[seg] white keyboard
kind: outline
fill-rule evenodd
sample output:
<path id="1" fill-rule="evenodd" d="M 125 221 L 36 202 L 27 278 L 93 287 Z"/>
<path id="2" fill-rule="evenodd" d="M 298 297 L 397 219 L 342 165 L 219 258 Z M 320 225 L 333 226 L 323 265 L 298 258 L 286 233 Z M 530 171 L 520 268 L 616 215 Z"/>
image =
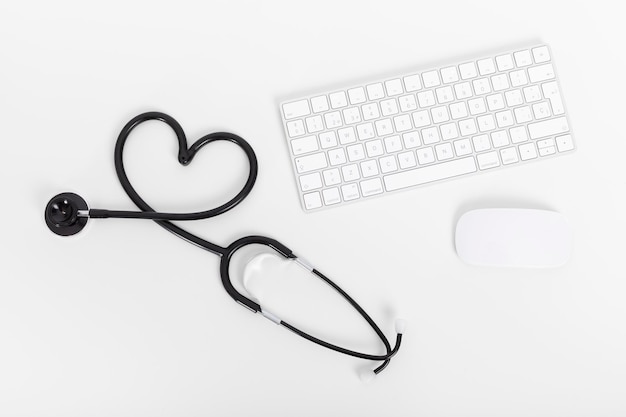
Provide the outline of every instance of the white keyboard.
<path id="1" fill-rule="evenodd" d="M 302 205 L 305 212 L 343 204 L 447 179 L 495 170 L 560 155 L 574 150 L 573 138 L 549 48 L 545 44 L 447 66 L 397 76 L 284 102 L 280 108 Z"/>

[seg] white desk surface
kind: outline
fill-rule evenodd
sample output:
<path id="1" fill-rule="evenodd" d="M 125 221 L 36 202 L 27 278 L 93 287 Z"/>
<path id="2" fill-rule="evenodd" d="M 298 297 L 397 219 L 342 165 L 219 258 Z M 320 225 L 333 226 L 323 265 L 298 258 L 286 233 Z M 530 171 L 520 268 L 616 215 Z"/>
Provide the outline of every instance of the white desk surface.
<path id="1" fill-rule="evenodd" d="M 624 263 L 626 220 L 626 139 L 624 135 L 624 15 L 610 2 L 407 2 L 381 1 L 249 2 L 221 1 L 205 5 L 165 2 L 108 2 L 91 7 L 78 2 L 5 2 L 0 7 L 1 215 L 3 220 L 0 271 L 0 416 L 252 416 L 556 416 L 626 416 L 626 270 Z M 568 157 L 444 183 L 312 215 L 300 210 L 277 107 L 279 100 L 309 91 L 537 42 L 551 44 L 579 150 Z M 228 130 L 247 138 L 257 152 L 260 168 L 257 185 L 245 203 L 223 216 L 186 225 L 191 230 L 221 245 L 251 233 L 275 237 L 330 275 L 364 306 L 391 339 L 396 315 L 409 321 L 401 352 L 372 384 L 361 384 L 356 371 L 373 364 L 321 349 L 239 306 L 224 292 L 217 275 L 218 259 L 173 237 L 149 221 L 95 220 L 81 237 L 65 240 L 54 237 L 43 224 L 43 205 L 55 193 L 74 189 L 96 208 L 134 209 L 114 175 L 113 148 L 119 130 L 133 115 L 150 110 L 165 111 L 179 120 L 191 140 L 211 131 Z M 458 216 L 471 208 L 498 207 L 546 208 L 561 211 L 576 231 L 573 258 L 564 268 L 538 271 L 477 268 L 464 265 L 453 251 L 453 229 Z M 202 151 L 187 169 L 176 164 L 173 134 L 153 121 L 130 140 L 126 157 L 130 178 L 155 209 L 185 211 L 219 204 L 241 184 L 246 165 L 239 151 L 222 144 Z M 317 306 L 320 320 L 331 325 L 311 325 L 323 337 L 374 353 L 382 349 L 360 320 L 334 306 L 332 290 L 317 298 L 298 296 Z"/>

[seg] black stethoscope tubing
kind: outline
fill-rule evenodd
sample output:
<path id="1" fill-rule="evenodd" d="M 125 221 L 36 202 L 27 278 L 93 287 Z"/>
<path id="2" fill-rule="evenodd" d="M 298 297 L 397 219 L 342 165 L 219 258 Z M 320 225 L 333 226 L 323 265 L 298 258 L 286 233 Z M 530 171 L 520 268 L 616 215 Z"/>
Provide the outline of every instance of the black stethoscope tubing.
<path id="1" fill-rule="evenodd" d="M 384 362 L 373 371 L 376 375 L 386 367 L 401 345 L 402 334 L 398 332 L 393 350 L 387 338 L 377 325 L 358 303 L 330 279 L 298 257 L 284 245 L 273 239 L 262 236 L 249 236 L 238 239 L 225 248 L 197 236 L 170 222 L 173 221 L 185 221 L 211 218 L 226 212 L 242 202 L 251 191 L 257 178 L 258 165 L 255 153 L 249 143 L 239 136 L 231 133 L 221 132 L 212 133 L 202 137 L 188 148 L 186 136 L 180 124 L 169 115 L 159 112 L 148 112 L 136 116 L 126 124 L 120 133 L 116 143 L 114 155 L 116 173 L 123 188 L 130 198 L 141 211 L 127 211 L 96 209 L 84 210 L 78 213 L 78 218 L 121 218 L 153 220 L 162 227 L 179 237 L 204 249 L 220 257 L 220 273 L 223 286 L 233 299 L 255 313 L 260 312 L 266 317 L 296 334 L 323 347 L 351 356 L 368 360 Z M 292 259 L 331 286 L 366 320 L 384 344 L 386 353 L 382 355 L 374 355 L 353 351 L 321 340 L 295 327 L 264 310 L 259 304 L 240 293 L 233 287 L 229 271 L 230 262 L 235 252 L 250 244 L 261 244 L 271 248 L 287 259 Z M 169 213 L 157 212 L 142 199 L 128 180 L 123 160 L 123 150 L 130 133 L 140 124 L 150 120 L 158 120 L 165 123 L 173 129 L 177 137 L 179 145 L 178 161 L 183 165 L 188 165 L 201 148 L 215 141 L 229 141 L 239 146 L 246 154 L 249 164 L 249 175 L 242 189 L 229 201 L 213 209 L 191 213 Z"/>

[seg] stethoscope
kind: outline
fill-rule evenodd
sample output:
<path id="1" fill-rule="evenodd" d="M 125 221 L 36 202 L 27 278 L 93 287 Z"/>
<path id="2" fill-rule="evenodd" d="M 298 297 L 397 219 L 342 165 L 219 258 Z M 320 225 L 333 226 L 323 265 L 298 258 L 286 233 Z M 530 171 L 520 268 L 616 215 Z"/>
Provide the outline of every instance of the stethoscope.
<path id="1" fill-rule="evenodd" d="M 222 214 L 238 205 L 250 192 L 256 180 L 258 168 L 256 156 L 251 146 L 242 138 L 232 133 L 220 132 L 209 134 L 201 138 L 188 148 L 185 134 L 179 123 L 169 115 L 158 112 L 148 112 L 136 116 L 125 125 L 117 140 L 114 153 L 115 168 L 121 184 L 127 194 L 141 211 L 124 211 L 100 209 L 90 209 L 84 199 L 76 194 L 67 192 L 56 195 L 48 203 L 45 209 L 45 220 L 49 229 L 57 235 L 66 236 L 74 235 L 82 230 L 90 219 L 119 218 L 146 219 L 153 220 L 162 227 L 183 239 L 221 257 L 220 272 L 222 283 L 228 294 L 237 302 L 255 313 L 259 312 L 265 317 L 275 323 L 310 341 L 327 348 L 354 357 L 375 361 L 384 361 L 372 373 L 368 371 L 365 375 L 373 376 L 385 369 L 400 347 L 404 328 L 404 321 L 396 320 L 396 342 L 392 350 L 388 340 L 378 326 L 356 301 L 330 279 L 296 255 L 288 247 L 273 239 L 262 236 L 248 236 L 240 238 L 226 247 L 222 247 L 201 238 L 170 222 L 206 219 Z M 245 185 L 232 199 L 218 207 L 209 210 L 192 213 L 165 213 L 155 212 L 139 195 L 128 180 L 123 161 L 123 150 L 129 135 L 135 127 L 148 120 L 158 120 L 164 122 L 174 130 L 179 143 L 178 161 L 183 165 L 187 166 L 202 147 L 216 141 L 229 141 L 239 146 L 245 153 L 249 162 L 249 174 Z M 384 344 L 387 353 L 380 355 L 373 355 L 346 349 L 319 339 L 291 325 L 265 309 L 261 305 L 237 291 L 231 283 L 229 268 L 234 253 L 240 249 L 254 244 L 264 245 L 272 249 L 286 259 L 290 259 L 321 279 L 338 292 L 369 324 Z"/>

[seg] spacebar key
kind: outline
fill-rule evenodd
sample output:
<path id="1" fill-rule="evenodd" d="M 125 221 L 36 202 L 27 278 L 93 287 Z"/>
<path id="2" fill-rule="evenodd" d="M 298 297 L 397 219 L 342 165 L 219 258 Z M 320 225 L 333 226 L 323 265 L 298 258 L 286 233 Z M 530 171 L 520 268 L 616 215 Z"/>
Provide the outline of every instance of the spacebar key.
<path id="1" fill-rule="evenodd" d="M 387 191 L 392 191 L 404 188 L 427 183 L 465 174 L 476 172 L 477 168 L 473 157 L 467 157 L 461 159 L 406 171 L 390 175 L 384 177 L 385 187 Z"/>

